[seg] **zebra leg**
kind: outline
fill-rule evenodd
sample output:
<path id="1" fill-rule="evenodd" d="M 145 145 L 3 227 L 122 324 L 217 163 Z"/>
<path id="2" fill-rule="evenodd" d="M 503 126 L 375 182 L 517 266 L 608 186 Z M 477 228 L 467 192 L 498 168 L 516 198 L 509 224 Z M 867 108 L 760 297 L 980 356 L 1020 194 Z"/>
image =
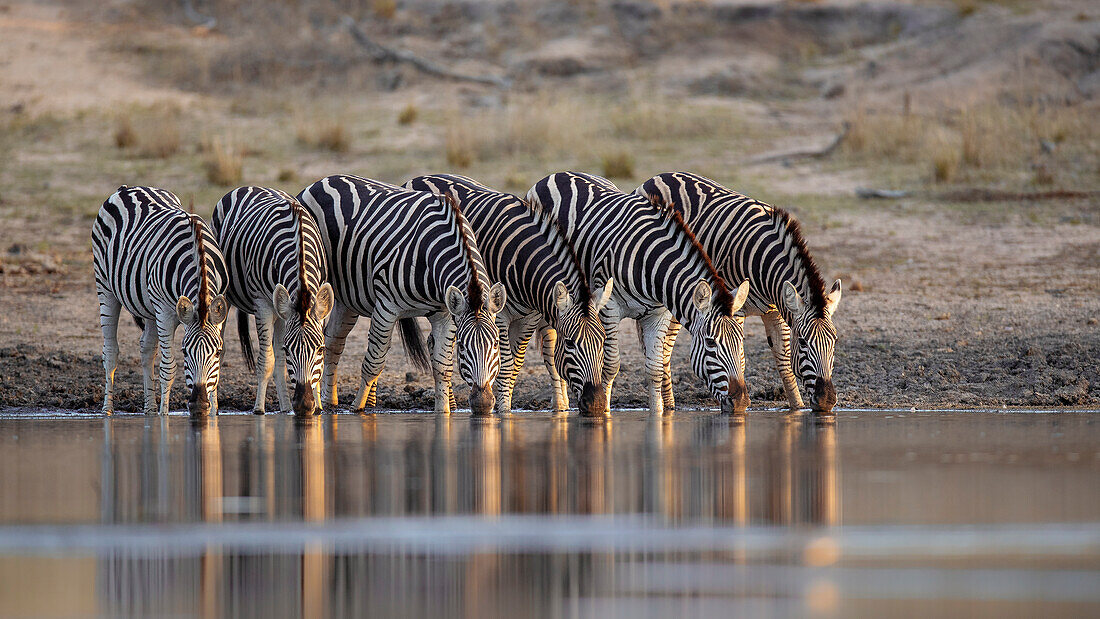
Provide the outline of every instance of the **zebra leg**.
<path id="1" fill-rule="evenodd" d="M 371 318 L 367 349 L 362 366 L 361 384 L 352 408 L 357 412 L 361 412 L 368 404 L 368 399 L 375 394 L 376 382 L 383 369 L 385 357 L 388 352 L 391 342 L 393 329 L 397 322 L 397 318 L 378 309 Z M 373 400 L 370 405 L 374 405 Z"/>
<path id="2" fill-rule="evenodd" d="M 284 340 L 285 326 L 284 321 L 276 315 L 273 326 L 273 340 L 272 344 L 275 362 L 274 376 L 280 411 L 290 411 L 291 405 L 287 384 L 287 378 L 285 352 L 282 344 Z"/>
<path id="3" fill-rule="evenodd" d="M 553 389 L 553 412 L 563 413 L 569 410 L 568 392 L 566 383 L 559 373 L 555 364 L 556 330 L 546 325 L 540 332 L 541 349 L 544 363 L 550 376 Z"/>
<path id="4" fill-rule="evenodd" d="M 622 319 L 622 315 L 613 298 L 599 313 L 599 317 L 605 332 L 603 371 L 603 381 L 607 404 L 611 406 L 611 395 L 613 383 L 620 369 L 620 353 L 618 345 L 619 326 Z"/>
<path id="5" fill-rule="evenodd" d="M 159 415 L 167 415 L 169 410 L 171 387 L 176 375 L 176 364 L 174 356 L 174 336 L 178 321 L 175 317 L 173 309 L 171 314 L 167 313 L 159 314 L 157 318 L 157 326 L 160 349 L 160 392 Z"/>
<path id="6" fill-rule="evenodd" d="M 538 316 L 512 322 L 509 328 L 508 339 L 513 366 L 511 379 L 508 386 L 509 392 L 508 400 L 509 410 L 518 375 L 523 366 L 527 349 L 531 338 L 538 326 Z"/>
<path id="7" fill-rule="evenodd" d="M 453 329 L 453 322 L 449 314 L 445 312 L 439 312 L 428 317 L 431 324 L 431 334 L 428 342 L 431 349 L 431 360 L 435 385 L 435 412 L 449 415 L 456 406 L 451 381 L 453 362 Z"/>
<path id="8" fill-rule="evenodd" d="M 681 324 L 673 318 L 669 324 L 663 344 L 663 364 L 664 362 L 662 385 L 662 396 L 664 407 L 666 411 L 671 411 L 675 409 L 674 397 L 672 387 L 672 378 L 671 361 L 674 345 L 678 334 L 681 328 Z"/>
<path id="9" fill-rule="evenodd" d="M 157 396 L 154 381 L 154 376 L 156 369 L 157 326 L 155 320 L 147 320 L 140 340 L 141 352 L 141 359 L 143 374 L 143 387 L 144 405 L 143 409 L 145 414 L 155 414 L 157 410 Z"/>
<path id="10" fill-rule="evenodd" d="M 272 343 L 272 334 L 274 326 L 274 313 L 260 305 L 256 315 L 257 347 L 255 354 L 256 380 L 257 381 L 256 396 L 253 413 L 258 414 L 264 414 L 266 405 L 266 394 L 275 364 Z"/>
<path id="11" fill-rule="evenodd" d="M 782 381 L 785 394 L 791 410 L 796 411 L 803 407 L 803 402 L 791 364 L 791 353 L 790 344 L 791 330 L 777 310 L 771 310 L 762 316 L 769 344 L 773 352 L 776 362 L 776 366 Z"/>
<path id="12" fill-rule="evenodd" d="M 338 402 L 337 387 L 337 367 L 345 346 L 347 336 L 358 319 L 359 315 L 336 300 L 325 327 L 325 347 L 321 388 L 321 403 L 323 408 L 331 408 L 337 406 Z"/>
<path id="13" fill-rule="evenodd" d="M 654 415 L 661 415 L 665 414 L 663 391 L 665 383 L 665 341 L 672 318 L 671 313 L 663 309 L 651 311 L 641 316 L 638 320 L 642 335 L 645 358 L 646 377 L 650 411 Z M 669 380 L 669 388 L 671 392 L 671 384 Z"/>
<path id="14" fill-rule="evenodd" d="M 500 368 L 496 381 L 496 404 L 495 408 L 499 415 L 511 415 L 511 406 L 512 393 L 516 376 L 515 359 L 510 341 L 510 327 L 512 320 L 511 313 L 503 309 L 497 316 L 496 320 L 499 336 Z"/>
<path id="15" fill-rule="evenodd" d="M 118 300 L 107 294 L 100 291 L 99 295 L 100 311 L 100 321 L 103 338 L 103 364 L 105 375 L 104 398 L 101 412 L 108 415 L 113 412 L 113 396 L 114 376 L 117 365 L 119 349 L 117 338 L 117 330 L 121 306 Z"/>

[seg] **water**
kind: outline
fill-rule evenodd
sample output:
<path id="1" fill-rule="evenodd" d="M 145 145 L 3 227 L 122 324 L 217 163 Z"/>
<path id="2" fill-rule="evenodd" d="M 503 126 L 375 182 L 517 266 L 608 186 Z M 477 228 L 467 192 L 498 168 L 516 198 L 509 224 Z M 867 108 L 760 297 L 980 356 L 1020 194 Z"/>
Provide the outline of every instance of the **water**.
<path id="1" fill-rule="evenodd" d="M 303 424 L 287 416 L 226 415 L 198 424 L 183 416 L 160 418 L 13 413 L 0 419 L 0 615 L 452 616 L 706 617 L 749 616 L 1079 616 L 1100 613 L 1100 415 L 1095 412 L 841 412 L 834 421 L 774 412 L 752 413 L 744 420 L 691 411 L 658 421 L 639 411 L 623 411 L 604 423 L 532 413 L 490 422 L 422 413 L 324 417 Z"/>

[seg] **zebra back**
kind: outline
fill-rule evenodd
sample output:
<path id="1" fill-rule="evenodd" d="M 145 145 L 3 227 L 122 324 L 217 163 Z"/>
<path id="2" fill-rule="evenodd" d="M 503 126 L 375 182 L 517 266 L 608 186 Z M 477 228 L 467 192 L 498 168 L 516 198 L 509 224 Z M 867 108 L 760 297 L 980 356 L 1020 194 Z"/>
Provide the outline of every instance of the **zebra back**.
<path id="1" fill-rule="evenodd" d="M 440 174 L 416 177 L 406 183 L 406 187 L 442 195 L 452 195 L 461 208 L 473 231 L 490 280 L 503 282 L 507 289 L 508 304 L 516 316 L 539 312 L 548 323 L 553 324 L 556 313 L 554 286 L 561 280 L 586 317 L 590 309 L 589 281 L 556 219 L 533 207 L 526 201 L 514 195 L 494 190 L 468 177 L 458 175 Z"/>
<path id="2" fill-rule="evenodd" d="M 139 319 L 151 320 L 161 313 L 173 311 L 180 296 L 185 296 L 193 301 L 201 321 L 205 324 L 211 299 L 225 292 L 228 275 L 224 259 L 213 236 L 198 216 L 184 211 L 178 197 L 166 190 L 156 188 L 122 186 L 103 203 L 93 226 L 92 239 L 94 271 L 98 288 L 115 296 L 125 309 Z"/>
<path id="3" fill-rule="evenodd" d="M 387 302 L 397 312 L 415 316 L 417 312 L 429 313 L 445 307 L 444 294 L 450 285 L 466 291 L 472 312 L 483 307 L 489 279 L 470 227 L 454 200 L 352 175 L 334 175 L 319 180 L 303 190 L 297 197 L 319 226 L 329 265 L 329 274 L 338 300 L 362 315 L 371 315 L 379 302 Z"/>
<path id="4" fill-rule="evenodd" d="M 799 223 L 794 216 L 784 210 L 732 191 L 705 177 L 687 172 L 674 172 L 653 176 L 634 191 L 638 195 L 659 199 L 666 202 L 689 222 L 706 252 L 712 257 L 719 272 L 729 281 L 750 280 L 749 301 L 761 314 L 771 307 L 779 308 L 790 325 L 793 319 L 782 300 L 782 285 L 789 280 L 818 316 L 823 316 L 827 302 L 825 283 L 803 237 Z"/>
<path id="5" fill-rule="evenodd" d="M 681 217 L 661 202 L 618 191 L 611 182 L 594 175 L 572 172 L 551 174 L 534 185 L 528 193 L 528 200 L 556 216 L 587 272 L 594 277 L 601 271 L 616 277 L 615 292 L 620 297 L 629 295 L 641 301 L 667 307 L 681 323 L 688 324 L 694 314 L 691 291 L 701 279 L 710 283 L 714 302 L 720 313 L 727 316 L 733 313 L 733 299 L 724 280 L 715 269 L 706 253 Z"/>

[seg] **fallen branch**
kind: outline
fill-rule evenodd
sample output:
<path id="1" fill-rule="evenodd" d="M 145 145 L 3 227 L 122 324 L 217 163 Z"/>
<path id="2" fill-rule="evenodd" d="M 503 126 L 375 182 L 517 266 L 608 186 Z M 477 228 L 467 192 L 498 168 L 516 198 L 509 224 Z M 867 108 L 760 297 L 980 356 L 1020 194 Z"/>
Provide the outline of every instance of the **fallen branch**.
<path id="1" fill-rule="evenodd" d="M 850 129 L 850 124 L 845 122 L 841 131 L 830 143 L 823 148 L 814 150 L 803 150 L 789 151 L 765 155 L 748 160 L 744 165 L 756 165 L 778 161 L 788 162 L 795 159 L 815 159 L 827 157 L 835 151 L 848 136 Z"/>
<path id="2" fill-rule="evenodd" d="M 377 62 L 402 62 L 410 64 L 427 74 L 454 80 L 466 81 L 490 85 L 505 89 L 510 87 L 511 81 L 506 78 L 463 74 L 421 58 L 407 51 L 390 48 L 375 41 L 364 32 L 350 16 L 345 15 L 341 19 L 341 24 L 348 29 L 354 40 L 369 53 L 373 60 Z"/>

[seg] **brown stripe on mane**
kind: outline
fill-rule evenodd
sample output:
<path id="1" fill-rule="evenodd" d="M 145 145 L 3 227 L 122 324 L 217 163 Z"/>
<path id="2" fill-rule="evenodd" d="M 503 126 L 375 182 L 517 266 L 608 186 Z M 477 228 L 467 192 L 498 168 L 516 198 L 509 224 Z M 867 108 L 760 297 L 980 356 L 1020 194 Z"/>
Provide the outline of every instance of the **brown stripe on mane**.
<path id="1" fill-rule="evenodd" d="M 195 243 L 195 258 L 199 281 L 199 289 L 196 307 L 201 324 L 205 323 L 208 317 L 209 285 L 206 266 L 205 245 L 203 235 L 203 227 L 202 218 L 192 212 L 189 216 Z M 193 212 L 193 201 L 191 208 Z"/>
<path id="2" fill-rule="evenodd" d="M 305 234 L 303 228 L 304 209 L 295 198 L 290 198 L 289 204 L 291 209 L 293 221 L 296 225 L 297 235 L 297 272 L 299 287 L 297 306 L 300 319 L 304 321 L 311 304 L 312 294 L 307 285 L 306 276 L 305 253 Z"/>
<path id="3" fill-rule="evenodd" d="M 463 218 L 460 206 L 450 190 L 443 193 L 444 203 L 453 210 L 469 272 L 468 281 L 468 300 L 471 311 L 478 312 L 484 308 L 484 294 L 478 274 L 476 263 L 474 259 L 473 244 L 468 235 L 467 227 L 463 225 Z"/>
<path id="4" fill-rule="evenodd" d="M 802 263 L 809 289 L 809 303 L 819 317 L 823 317 L 826 303 L 825 282 L 802 234 L 800 223 L 792 214 L 780 208 L 772 206 L 772 217 L 784 226 L 788 234 L 792 237 L 795 255 Z"/>
<path id="5" fill-rule="evenodd" d="M 581 305 L 583 315 L 587 318 L 590 314 L 590 309 L 589 301 L 591 297 L 590 287 L 587 274 L 581 265 L 580 261 L 568 240 L 568 236 L 557 217 L 552 216 L 541 209 L 536 207 L 524 198 L 519 198 L 520 202 L 530 211 L 541 219 L 550 223 L 559 234 L 566 252 L 575 268 L 580 275 L 580 280 L 577 303 Z"/>
<path id="6" fill-rule="evenodd" d="M 650 202 L 664 213 L 686 236 L 703 261 L 711 279 L 712 292 L 715 296 L 720 312 L 726 316 L 731 316 L 733 312 L 732 307 L 734 299 L 726 283 L 713 266 L 709 256 L 681 215 L 679 211 L 666 203 L 662 196 L 650 195 Z"/>

